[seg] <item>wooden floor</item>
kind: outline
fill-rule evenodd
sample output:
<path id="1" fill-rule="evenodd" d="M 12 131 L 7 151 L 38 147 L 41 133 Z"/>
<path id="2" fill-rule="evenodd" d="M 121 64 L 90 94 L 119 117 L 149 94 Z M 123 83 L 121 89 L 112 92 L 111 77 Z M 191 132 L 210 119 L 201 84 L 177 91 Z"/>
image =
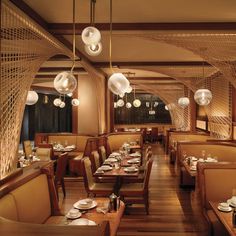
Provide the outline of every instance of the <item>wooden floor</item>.
<path id="1" fill-rule="evenodd" d="M 168 156 L 164 155 L 164 151 L 160 145 L 156 144 L 152 145 L 154 162 L 151 175 L 150 184 L 150 215 L 145 215 L 143 207 L 139 206 L 133 206 L 129 211 L 130 215 L 124 215 L 121 221 L 118 233 L 119 236 L 133 235 L 142 236 L 140 235 L 165 236 L 177 236 L 181 235 L 192 236 L 206 236 L 206 229 L 197 201 L 191 201 L 193 195 L 190 190 L 182 189 L 179 188 L 176 174 L 173 166 L 169 164 Z M 83 186 L 83 182 L 79 181 L 69 180 L 66 183 L 66 190 L 67 194 L 66 199 L 59 201 L 63 211 L 67 212 L 71 207 L 75 201 L 86 196 Z M 60 199 L 62 199 L 62 195 L 60 193 Z"/>

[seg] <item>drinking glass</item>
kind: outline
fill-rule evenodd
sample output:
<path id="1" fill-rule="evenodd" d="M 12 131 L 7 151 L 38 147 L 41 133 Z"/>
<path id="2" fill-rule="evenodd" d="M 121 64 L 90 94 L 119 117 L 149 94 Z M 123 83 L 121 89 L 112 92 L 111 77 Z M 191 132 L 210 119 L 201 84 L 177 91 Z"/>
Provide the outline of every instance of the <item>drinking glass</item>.
<path id="1" fill-rule="evenodd" d="M 202 150 L 201 153 L 202 158 L 205 160 L 206 152 L 205 150 Z"/>

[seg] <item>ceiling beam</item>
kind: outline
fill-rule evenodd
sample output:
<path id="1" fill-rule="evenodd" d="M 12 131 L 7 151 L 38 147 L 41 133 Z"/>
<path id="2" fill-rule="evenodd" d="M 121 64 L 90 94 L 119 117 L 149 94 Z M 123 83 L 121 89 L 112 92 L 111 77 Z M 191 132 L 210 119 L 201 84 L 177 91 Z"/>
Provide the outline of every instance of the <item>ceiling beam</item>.
<path id="1" fill-rule="evenodd" d="M 71 69 L 71 67 L 41 67 L 38 72 L 39 73 L 58 73 L 64 71 L 70 71 Z M 86 72 L 84 68 L 80 67 L 81 68 L 76 68 L 76 66 L 73 70 L 73 72 L 77 72 L 78 73 L 82 72 Z"/>
<path id="2" fill-rule="evenodd" d="M 138 81 L 143 80 L 150 81 L 157 80 L 164 81 L 162 80 L 173 81 L 177 81 L 173 78 L 169 77 L 129 77 L 127 78 L 131 81 Z"/>
<path id="3" fill-rule="evenodd" d="M 122 67 L 126 67 L 145 66 L 200 66 L 202 67 L 204 62 L 204 67 L 205 66 L 211 66 L 212 65 L 205 61 L 203 62 L 204 61 L 144 61 L 122 62 L 118 62 L 114 61 L 113 63 L 112 61 L 113 66 Z M 106 68 L 109 67 L 109 62 L 95 62 L 92 64 L 96 67 L 102 68 Z"/>
<path id="4" fill-rule="evenodd" d="M 111 28 L 115 31 L 144 31 L 149 30 L 154 31 L 158 31 L 193 30 L 201 30 L 205 31 L 218 30 L 222 31 L 229 30 L 236 30 L 236 22 L 165 22 L 161 23 L 151 22 L 141 22 L 139 23 L 113 23 Z M 48 26 L 49 31 L 54 34 L 63 35 L 73 35 L 73 30 L 72 23 L 49 23 Z M 95 27 L 102 31 L 110 31 L 110 23 L 95 23 Z M 91 25 L 90 23 L 76 23 L 76 34 L 81 34 L 82 30 L 87 27 Z M 16 1 L 18 0 L 13 0 Z"/>

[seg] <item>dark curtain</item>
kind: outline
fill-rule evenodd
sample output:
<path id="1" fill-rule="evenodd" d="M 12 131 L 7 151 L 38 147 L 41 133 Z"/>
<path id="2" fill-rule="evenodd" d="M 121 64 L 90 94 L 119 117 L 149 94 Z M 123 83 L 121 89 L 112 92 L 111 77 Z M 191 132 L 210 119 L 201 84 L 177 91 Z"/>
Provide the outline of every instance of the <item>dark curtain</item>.
<path id="1" fill-rule="evenodd" d="M 38 94 L 39 96 L 39 100 L 35 105 L 29 106 L 26 105 L 24 115 L 21 132 L 21 140 L 34 140 L 35 133 L 39 133 L 40 132 L 44 133 L 61 132 L 72 132 L 72 111 L 71 98 L 67 97 L 65 99 L 66 104 L 64 108 L 55 107 L 53 104 L 53 100 L 59 96 L 51 95 Z M 48 99 L 45 99 L 46 97 L 47 95 Z"/>

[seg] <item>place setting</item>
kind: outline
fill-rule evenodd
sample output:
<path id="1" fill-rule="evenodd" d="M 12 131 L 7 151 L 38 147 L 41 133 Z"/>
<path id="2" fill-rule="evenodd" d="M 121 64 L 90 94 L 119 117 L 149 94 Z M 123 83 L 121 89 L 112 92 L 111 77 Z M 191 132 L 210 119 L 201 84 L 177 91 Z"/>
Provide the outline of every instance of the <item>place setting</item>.
<path id="1" fill-rule="evenodd" d="M 139 170 L 140 169 L 135 166 L 131 166 L 129 167 L 125 167 L 124 170 L 126 173 L 133 173 L 139 171 Z"/>
<path id="2" fill-rule="evenodd" d="M 236 208 L 236 196 L 233 196 L 233 197 L 227 200 L 227 202 L 229 205 L 230 206 L 234 208 Z"/>
<path id="3" fill-rule="evenodd" d="M 129 164 L 139 164 L 140 162 L 140 158 L 134 158 L 129 160 L 126 162 Z"/>
<path id="4" fill-rule="evenodd" d="M 229 206 L 231 205 L 227 202 L 222 202 L 220 203 L 219 203 L 217 207 L 219 211 L 226 212 L 231 212 L 232 211 L 232 207 Z"/>
<path id="5" fill-rule="evenodd" d="M 73 204 L 73 207 L 79 210 L 89 210 L 95 208 L 97 206 L 97 202 L 95 200 L 88 198 L 86 199 L 84 199 L 80 200 Z"/>

